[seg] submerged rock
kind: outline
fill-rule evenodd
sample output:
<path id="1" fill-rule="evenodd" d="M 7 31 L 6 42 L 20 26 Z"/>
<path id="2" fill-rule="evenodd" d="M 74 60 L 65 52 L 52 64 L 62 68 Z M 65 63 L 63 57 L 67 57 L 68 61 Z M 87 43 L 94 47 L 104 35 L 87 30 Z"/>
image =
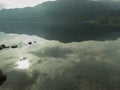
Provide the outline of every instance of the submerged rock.
<path id="1" fill-rule="evenodd" d="M 12 48 L 17 48 L 18 46 L 17 45 L 13 45 L 13 46 L 10 47 Z"/>
<path id="2" fill-rule="evenodd" d="M 3 43 L 0 47 L 3 48 L 5 48 L 7 46 L 4 44 Z"/>
<path id="3" fill-rule="evenodd" d="M 33 44 L 31 43 L 33 42 L 28 42 L 29 45 Z"/>
<path id="4" fill-rule="evenodd" d="M 1 71 L 0 72 L 0 85 L 3 85 L 4 83 L 7 79 L 6 75 Z"/>
<path id="5" fill-rule="evenodd" d="M 1 44 L 3 45 L 0 45 L 0 50 L 7 48 L 8 48 L 10 47 L 5 45 L 5 44 Z"/>

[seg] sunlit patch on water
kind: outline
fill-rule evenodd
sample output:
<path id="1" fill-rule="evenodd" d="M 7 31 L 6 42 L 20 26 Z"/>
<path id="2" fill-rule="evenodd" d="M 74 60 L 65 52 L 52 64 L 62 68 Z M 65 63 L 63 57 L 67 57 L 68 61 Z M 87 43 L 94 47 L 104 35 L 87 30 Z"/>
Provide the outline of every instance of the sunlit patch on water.
<path id="1" fill-rule="evenodd" d="M 23 58 L 19 60 L 16 64 L 17 64 L 17 68 L 20 69 L 28 69 L 30 65 L 30 63 L 28 59 L 27 58 Z"/>

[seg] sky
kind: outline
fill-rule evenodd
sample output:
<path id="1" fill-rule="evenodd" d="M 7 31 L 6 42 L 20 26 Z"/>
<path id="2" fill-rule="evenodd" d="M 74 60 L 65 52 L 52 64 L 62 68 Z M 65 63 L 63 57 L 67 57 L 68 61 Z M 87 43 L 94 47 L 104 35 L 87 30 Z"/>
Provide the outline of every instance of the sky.
<path id="1" fill-rule="evenodd" d="M 118 90 L 120 89 L 119 85 L 120 81 L 120 70 L 119 66 L 120 60 L 120 38 L 116 40 L 112 41 L 86 41 L 82 42 L 62 43 L 58 41 L 48 40 L 47 40 L 34 35 L 35 36 L 32 36 L 24 34 L 14 34 L 0 33 L 0 41 L 1 45 L 2 43 L 6 45 L 18 45 L 18 48 L 12 49 L 8 48 L 6 49 L 0 50 L 0 70 L 2 70 L 7 77 L 7 79 L 1 87 L 0 85 L 0 90 L 76 90 L 82 90 L 80 89 L 87 90 L 98 90 L 96 89 L 103 90 Z M 31 45 L 27 44 L 30 40 L 32 42 L 37 41 Z M 23 66 L 23 64 L 27 65 L 28 66 Z"/>
<path id="2" fill-rule="evenodd" d="M 38 4 L 40 4 L 47 1 L 56 1 L 54 0 L 0 0 L 0 9 L 7 8 L 21 8 L 28 7 L 32 7 Z M 101 1 L 99 0 L 92 0 L 95 1 Z M 118 0 L 113 0 L 116 1 L 120 1 Z M 104 0 L 102 0 L 102 1 L 103 1 Z M 109 1 L 110 0 L 108 0 L 108 1 Z"/>
<path id="3" fill-rule="evenodd" d="M 19 8 L 28 7 L 32 7 L 38 4 L 40 4 L 47 1 L 55 1 L 53 0 L 0 0 L 0 8 Z"/>

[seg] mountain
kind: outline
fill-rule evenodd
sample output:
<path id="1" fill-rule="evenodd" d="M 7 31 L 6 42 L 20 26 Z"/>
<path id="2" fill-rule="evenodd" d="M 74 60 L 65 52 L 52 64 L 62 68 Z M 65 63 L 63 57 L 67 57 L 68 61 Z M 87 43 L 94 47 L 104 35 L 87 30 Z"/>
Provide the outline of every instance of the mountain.
<path id="1" fill-rule="evenodd" d="M 5 9 L 0 11 L 0 31 L 6 32 L 19 33 L 35 34 L 41 37 L 48 39 L 58 40 L 64 42 L 80 41 L 91 40 L 109 40 L 118 38 L 120 34 L 119 33 L 119 27 L 111 27 L 105 26 L 104 28 L 102 27 L 95 27 L 98 25 L 94 24 L 88 23 L 85 23 L 89 21 L 93 21 L 97 18 L 101 18 L 100 17 L 106 18 L 108 16 L 112 17 L 116 17 L 120 15 L 119 10 L 120 10 L 119 3 L 114 2 L 110 1 L 111 2 L 106 1 L 106 2 L 101 1 L 81 0 L 60 0 L 56 1 L 52 1 L 46 2 L 42 4 L 38 5 L 34 7 L 29 7 L 21 9 L 15 8 L 17 9 L 11 9 L 5 10 Z"/>

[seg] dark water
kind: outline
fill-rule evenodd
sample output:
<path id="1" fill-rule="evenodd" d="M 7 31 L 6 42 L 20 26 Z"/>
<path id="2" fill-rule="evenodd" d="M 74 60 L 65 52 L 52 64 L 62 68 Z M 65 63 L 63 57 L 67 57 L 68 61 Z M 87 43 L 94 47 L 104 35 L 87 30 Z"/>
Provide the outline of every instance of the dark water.
<path id="1" fill-rule="evenodd" d="M 118 29 L 112 28 L 114 29 L 104 28 L 99 27 L 101 28 L 91 26 L 86 24 L 81 24 L 81 22 L 79 26 L 79 23 L 51 23 L 53 22 L 49 23 L 40 23 L 36 22 L 32 23 L 18 22 L 20 23 L 16 22 L 17 23 L 13 22 L 15 23 L 0 23 L 0 31 L 2 31 L 8 33 L 15 33 L 26 34 L 37 35 L 43 38 L 44 38 L 52 40 L 58 40 L 64 42 L 76 42 L 90 40 L 111 40 L 116 39 L 120 36 L 119 27 Z"/>

